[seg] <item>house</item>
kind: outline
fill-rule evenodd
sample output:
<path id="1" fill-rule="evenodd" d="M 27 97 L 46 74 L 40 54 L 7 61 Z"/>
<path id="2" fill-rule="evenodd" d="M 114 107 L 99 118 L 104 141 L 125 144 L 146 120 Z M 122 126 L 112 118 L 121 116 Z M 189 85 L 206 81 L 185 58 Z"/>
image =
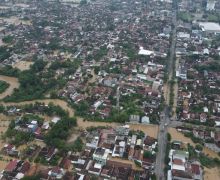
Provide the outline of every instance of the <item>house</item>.
<path id="1" fill-rule="evenodd" d="M 117 128 L 115 130 L 117 135 L 122 135 L 127 136 L 129 133 L 129 125 L 126 125 L 124 126 L 115 127 Z"/>
<path id="2" fill-rule="evenodd" d="M 215 143 L 219 148 L 220 146 L 220 132 L 215 132 L 214 139 Z"/>
<path id="3" fill-rule="evenodd" d="M 15 157 L 18 157 L 19 155 L 19 151 L 15 149 L 17 148 L 13 145 L 9 144 L 5 144 L 2 150 L 4 154 Z"/>
<path id="4" fill-rule="evenodd" d="M 215 6 L 216 2 L 215 0 L 207 0 L 206 9 L 207 11 L 211 11 L 215 10 Z"/>
<path id="5" fill-rule="evenodd" d="M 147 116 L 143 116 L 141 119 L 141 123 L 144 124 L 149 124 L 150 122 L 149 117 Z"/>
<path id="6" fill-rule="evenodd" d="M 105 165 L 106 164 L 109 153 L 110 153 L 108 149 L 98 148 L 97 148 L 93 154 L 93 160 L 97 161 L 98 162 L 102 165 Z"/>
<path id="7" fill-rule="evenodd" d="M 50 171 L 49 169 L 48 175 L 49 177 L 58 179 L 62 179 L 63 175 L 64 177 L 65 172 L 62 168 L 58 167 L 53 167 Z"/>
<path id="8" fill-rule="evenodd" d="M 108 178 L 111 178 L 114 168 L 115 167 L 109 166 L 103 166 L 101 173 L 101 176 Z"/>
<path id="9" fill-rule="evenodd" d="M 133 124 L 137 124 L 140 123 L 140 116 L 138 115 L 130 115 L 129 120 L 129 122 Z"/>
<path id="10" fill-rule="evenodd" d="M 120 141 L 118 145 L 117 144 L 115 145 L 112 153 L 112 157 L 123 157 L 123 156 L 125 149 L 125 144 L 126 146 L 125 141 Z"/>
<path id="11" fill-rule="evenodd" d="M 131 168 L 123 167 L 119 166 L 115 166 L 112 173 L 112 179 L 128 179 L 129 176 L 131 172 Z"/>
<path id="12" fill-rule="evenodd" d="M 7 165 L 4 170 L 6 172 L 12 172 L 16 169 L 19 162 L 19 160 L 13 160 L 11 161 L 7 164 Z"/>
<path id="13" fill-rule="evenodd" d="M 137 135 L 133 134 L 131 138 L 131 144 L 130 142 L 131 147 L 134 147 L 136 145 Z"/>
<path id="14" fill-rule="evenodd" d="M 178 77 L 184 80 L 188 79 L 187 78 L 187 70 L 184 65 L 180 65 L 178 70 L 176 72 L 176 77 Z"/>
<path id="15" fill-rule="evenodd" d="M 22 110 L 15 108 L 17 107 L 11 107 L 7 112 L 8 115 L 14 115 L 20 112 Z"/>
<path id="16" fill-rule="evenodd" d="M 94 148 L 94 149 L 98 147 L 99 139 L 99 138 L 100 137 L 96 136 L 92 139 L 92 141 L 88 143 L 86 143 L 86 147 L 90 148 Z"/>
<path id="17" fill-rule="evenodd" d="M 207 34 L 211 34 L 214 33 L 212 34 L 217 33 L 215 34 L 219 33 L 220 33 L 220 25 L 218 23 L 210 22 L 199 22 L 199 26 L 203 29 L 201 30 Z"/>
<path id="18" fill-rule="evenodd" d="M 71 155 L 69 158 L 71 161 L 71 162 L 74 166 L 77 171 L 81 171 L 86 169 L 89 162 L 90 162 L 89 159 L 85 158 L 81 158 L 76 156 Z"/>
<path id="19" fill-rule="evenodd" d="M 69 158 L 64 157 L 61 161 L 59 165 L 60 167 L 65 169 L 69 169 L 71 165 L 71 160 L 67 159 Z"/>
<path id="20" fill-rule="evenodd" d="M 191 165 L 191 171 L 193 175 L 193 179 L 198 180 L 203 180 L 203 171 L 199 162 L 193 162 Z"/>
<path id="21" fill-rule="evenodd" d="M 99 176 L 101 172 L 102 168 L 102 164 L 97 163 L 94 161 L 90 163 L 90 166 L 88 170 L 89 173 L 92 174 Z"/>
<path id="22" fill-rule="evenodd" d="M 43 147 L 40 152 L 39 155 L 44 156 L 48 162 L 49 161 L 50 161 L 51 158 L 55 155 L 57 150 L 55 148 L 51 147 Z"/>
<path id="23" fill-rule="evenodd" d="M 28 162 L 26 162 L 18 160 L 11 160 L 6 167 L 3 172 L 3 177 L 7 179 L 22 179 L 28 172 L 30 168 L 30 163 Z"/>
<path id="24" fill-rule="evenodd" d="M 55 124 L 62 119 L 59 117 L 53 117 L 51 121 L 52 122 Z"/>
<path id="25" fill-rule="evenodd" d="M 201 113 L 200 116 L 200 122 L 204 123 L 205 122 L 207 121 L 207 114 L 205 113 Z"/>

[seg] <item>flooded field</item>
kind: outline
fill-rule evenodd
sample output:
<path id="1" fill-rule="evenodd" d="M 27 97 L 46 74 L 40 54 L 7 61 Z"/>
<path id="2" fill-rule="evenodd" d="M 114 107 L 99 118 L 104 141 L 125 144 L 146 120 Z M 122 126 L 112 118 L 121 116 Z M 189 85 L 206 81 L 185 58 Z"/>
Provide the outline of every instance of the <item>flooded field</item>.
<path id="1" fill-rule="evenodd" d="M 15 68 L 15 67 L 22 71 L 30 69 L 30 67 L 33 63 L 34 62 L 24 61 L 20 61 L 16 63 L 12 66 Z"/>
<path id="2" fill-rule="evenodd" d="M 216 180 L 220 178 L 220 168 L 216 167 L 214 168 L 205 168 L 204 171 L 204 180 Z"/>
<path id="3" fill-rule="evenodd" d="M 0 161 L 0 171 L 4 170 L 6 166 L 8 163 L 7 161 L 1 160 Z"/>
<path id="4" fill-rule="evenodd" d="M 193 143 L 192 140 L 186 137 L 181 133 L 179 132 L 174 128 L 170 128 L 169 127 L 168 132 L 171 134 L 172 140 L 177 140 L 182 141 L 182 142 L 187 144 L 188 143 L 192 144 L 190 145 L 195 145 L 194 141 Z"/>
<path id="5" fill-rule="evenodd" d="M 173 141 L 174 140 L 178 140 L 183 142 L 187 144 L 188 143 L 189 143 L 194 146 L 195 146 L 195 144 L 191 139 L 186 137 L 180 132 L 179 132 L 174 128 L 169 128 L 169 130 L 168 130 L 171 135 Z M 209 157 L 216 158 L 214 157 L 219 157 L 217 153 L 205 147 L 203 149 L 203 153 L 209 156 Z"/>
<path id="6" fill-rule="evenodd" d="M 77 121 L 77 123 L 79 128 L 86 129 L 87 127 L 91 127 L 91 126 L 95 127 L 100 126 L 110 126 L 114 128 L 120 125 L 121 124 L 116 123 L 102 122 L 85 121 L 83 118 L 79 118 L 78 116 Z"/>
<path id="7" fill-rule="evenodd" d="M 0 94 L 0 99 L 2 99 L 7 96 L 12 94 L 14 90 L 14 89 L 19 87 L 19 83 L 17 78 L 11 77 L 0 75 L 0 80 L 4 81 L 10 84 L 9 88 L 4 92 Z"/>
<path id="8" fill-rule="evenodd" d="M 203 148 L 203 153 L 209 156 L 210 157 L 215 158 L 219 158 L 218 154 L 210 149 L 206 147 Z"/>
<path id="9" fill-rule="evenodd" d="M 113 158 L 114 157 L 110 157 L 110 160 L 117 162 L 123 163 L 126 164 L 132 165 L 132 168 L 136 170 L 142 170 L 142 168 L 136 166 L 136 163 L 135 165 L 134 161 L 127 160 L 115 157 Z"/>
<path id="10" fill-rule="evenodd" d="M 139 124 L 141 125 L 137 124 L 130 124 L 132 125 L 128 124 L 130 125 L 130 129 L 135 130 L 140 130 L 142 131 L 146 134 L 152 137 L 157 138 L 158 134 L 158 126 L 156 125 L 147 125 Z"/>

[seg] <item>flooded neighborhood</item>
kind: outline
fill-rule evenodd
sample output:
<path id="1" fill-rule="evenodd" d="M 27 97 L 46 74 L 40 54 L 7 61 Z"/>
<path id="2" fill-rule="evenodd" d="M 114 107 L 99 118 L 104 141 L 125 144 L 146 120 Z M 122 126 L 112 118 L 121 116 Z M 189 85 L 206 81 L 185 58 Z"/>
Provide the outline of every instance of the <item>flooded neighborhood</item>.
<path id="1" fill-rule="evenodd" d="M 108 0 L 1 0 L 0 5 L 0 179 L 5 180 L 46 180 L 51 179 L 74 180 L 114 179 L 125 180 L 215 180 L 220 179 L 220 2 L 212 0 Z"/>

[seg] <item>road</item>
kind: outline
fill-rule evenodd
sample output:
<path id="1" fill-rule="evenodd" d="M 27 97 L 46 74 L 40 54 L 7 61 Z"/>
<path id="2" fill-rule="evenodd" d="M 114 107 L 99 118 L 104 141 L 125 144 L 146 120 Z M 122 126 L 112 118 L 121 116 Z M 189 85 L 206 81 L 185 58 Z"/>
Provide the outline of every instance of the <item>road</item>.
<path id="1" fill-rule="evenodd" d="M 170 122 L 169 113 L 169 108 L 167 105 L 164 110 L 161 114 L 160 119 L 161 117 L 161 121 L 159 126 L 158 137 L 158 151 L 157 155 L 156 162 L 155 172 L 158 180 L 160 179 L 161 180 L 165 179 L 164 172 L 164 164 L 165 156 L 167 141 L 167 137 L 168 127 L 167 127 Z"/>
<path id="2" fill-rule="evenodd" d="M 155 174 L 156 174 L 158 180 L 162 180 L 166 179 L 164 172 L 164 166 L 165 168 L 164 162 L 166 153 L 167 139 L 168 127 L 170 124 L 170 116 L 169 118 L 170 112 L 169 103 L 170 102 L 166 101 L 166 105 L 160 117 L 160 122 L 158 136 L 158 152 L 156 160 L 155 170 Z M 168 75 L 169 79 L 168 82 L 172 80 L 175 70 L 174 68 L 175 58 L 176 35 L 176 26 L 177 22 L 176 11 L 174 8 L 173 13 L 173 15 L 172 22 L 174 26 L 173 27 L 172 34 L 172 38 L 170 50 L 170 56 L 169 61 L 167 65 L 169 70 Z M 171 85 L 168 83 L 167 84 L 166 86 L 167 88 L 165 92 L 164 97 L 170 97 Z M 166 98 L 169 99 L 171 98 Z"/>

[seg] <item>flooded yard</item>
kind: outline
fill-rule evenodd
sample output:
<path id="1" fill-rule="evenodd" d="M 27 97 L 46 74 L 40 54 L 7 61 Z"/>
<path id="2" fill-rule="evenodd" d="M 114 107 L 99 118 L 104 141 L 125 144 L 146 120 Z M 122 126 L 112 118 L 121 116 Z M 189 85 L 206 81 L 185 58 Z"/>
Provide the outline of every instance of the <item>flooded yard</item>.
<path id="1" fill-rule="evenodd" d="M 86 121 L 82 118 L 78 117 L 77 119 L 77 123 L 79 128 L 85 129 L 92 126 L 94 127 L 101 126 L 110 126 L 114 128 L 118 126 L 120 126 L 120 124 L 118 123 L 100 122 Z"/>
<path id="2" fill-rule="evenodd" d="M 156 125 L 152 125 L 148 124 L 150 125 L 138 124 L 128 124 L 130 125 L 130 129 L 135 130 L 140 130 L 142 131 L 149 136 L 153 137 L 157 139 L 158 133 L 158 126 Z"/>
<path id="3" fill-rule="evenodd" d="M 204 171 L 204 180 L 215 180 L 220 179 L 220 168 L 216 167 L 214 168 L 205 168 Z"/>
<path id="4" fill-rule="evenodd" d="M 26 61 L 18 61 L 20 62 L 16 62 L 13 66 L 15 69 L 15 67 L 22 71 L 30 69 L 30 67 L 33 63 L 34 62 Z"/>
<path id="5" fill-rule="evenodd" d="M 132 165 L 132 168 L 136 170 L 142 170 L 142 168 L 135 166 L 137 165 L 133 162 L 135 161 L 132 161 L 128 160 L 115 157 L 113 158 L 114 157 L 110 157 L 110 160 L 116 162 L 127 164 Z"/>
<path id="6" fill-rule="evenodd" d="M 8 18 L 0 18 L 0 20 L 2 20 L 6 22 L 6 23 L 10 25 L 11 24 L 18 25 L 22 23 L 23 24 L 27 25 L 31 25 L 31 21 L 27 20 L 22 20 L 17 17 L 13 16 L 12 16 Z"/>
<path id="7" fill-rule="evenodd" d="M 173 141 L 174 140 L 183 141 L 181 142 L 188 144 L 186 143 L 190 143 L 190 144 L 195 146 L 195 144 L 196 143 L 192 142 L 192 140 L 186 137 L 180 132 L 179 132 L 174 128 L 169 128 L 168 131 L 171 135 Z"/>
<path id="8" fill-rule="evenodd" d="M 1 160 L 0 161 L 0 171 L 4 170 L 8 163 L 7 161 Z"/>
<path id="9" fill-rule="evenodd" d="M 169 128 L 168 132 L 171 134 L 172 140 L 178 140 L 184 142 L 185 144 L 189 143 L 194 146 L 196 145 L 191 139 L 186 137 L 180 132 L 179 132 L 174 128 Z M 214 157 L 219 157 L 218 154 L 210 149 L 209 149 L 206 147 L 203 148 L 203 153 L 209 156 L 209 157 L 216 158 Z"/>

